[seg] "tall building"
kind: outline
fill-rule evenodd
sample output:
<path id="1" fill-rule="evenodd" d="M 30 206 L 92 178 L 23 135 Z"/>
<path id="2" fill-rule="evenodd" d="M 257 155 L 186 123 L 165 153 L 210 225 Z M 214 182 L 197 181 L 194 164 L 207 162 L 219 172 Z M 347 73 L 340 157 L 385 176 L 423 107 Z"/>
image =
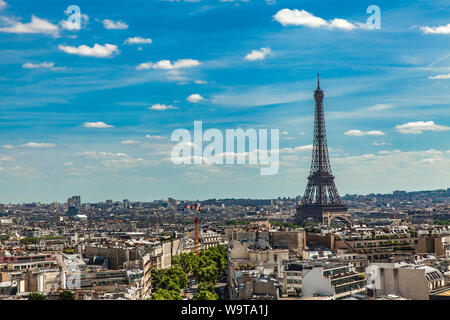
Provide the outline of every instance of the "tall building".
<path id="1" fill-rule="evenodd" d="M 67 213 L 69 216 L 73 216 L 78 214 L 79 210 L 81 207 L 81 197 L 79 196 L 74 196 L 70 198 L 69 198 L 67 202 L 68 206 L 68 210 Z"/>
<path id="2" fill-rule="evenodd" d="M 342 203 L 332 175 L 327 144 L 324 113 L 323 102 L 324 94 L 320 87 L 319 74 L 318 76 L 318 86 L 314 93 L 315 103 L 314 137 L 311 168 L 307 186 L 301 204 L 297 207 L 296 221 L 303 221 L 307 219 L 311 219 L 316 222 L 321 222 L 329 224 L 335 219 L 342 220 L 351 224 L 351 216 L 348 212 L 347 207 Z"/>
<path id="3" fill-rule="evenodd" d="M 68 199 L 68 206 L 69 208 L 72 207 L 79 209 L 81 206 L 81 197 L 79 196 L 74 196 Z"/>

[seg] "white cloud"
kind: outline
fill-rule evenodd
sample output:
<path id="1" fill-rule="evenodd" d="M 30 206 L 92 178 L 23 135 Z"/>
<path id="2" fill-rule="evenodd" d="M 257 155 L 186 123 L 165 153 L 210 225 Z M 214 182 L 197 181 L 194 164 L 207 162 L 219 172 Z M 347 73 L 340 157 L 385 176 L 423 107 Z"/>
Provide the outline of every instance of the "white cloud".
<path id="1" fill-rule="evenodd" d="M 274 19 L 284 26 L 304 26 L 312 28 L 317 28 L 326 27 L 332 29 L 352 30 L 357 28 L 357 26 L 344 19 L 335 18 L 329 22 L 308 12 L 304 10 L 292 9 L 283 9 L 274 14 Z"/>
<path id="2" fill-rule="evenodd" d="M 92 48 L 88 46 L 84 45 L 77 47 L 59 45 L 59 49 L 69 54 L 73 54 L 81 56 L 95 57 L 100 58 L 104 58 L 112 56 L 114 54 L 121 54 L 116 45 L 108 44 L 103 45 L 95 44 Z"/>
<path id="3" fill-rule="evenodd" d="M 44 63 L 36 64 L 30 63 L 26 63 L 22 65 L 22 68 L 27 69 L 50 69 L 53 71 L 61 70 L 65 68 L 61 67 L 56 67 L 55 68 L 54 63 L 46 62 L 42 62 Z"/>
<path id="4" fill-rule="evenodd" d="M 360 130 L 351 129 L 353 130 L 349 130 L 344 133 L 345 135 L 352 136 L 364 136 L 365 134 L 366 133 Z"/>
<path id="5" fill-rule="evenodd" d="M 303 145 L 305 146 L 300 146 L 294 147 L 293 151 L 294 150 L 295 151 L 309 151 L 313 149 L 313 145 Z"/>
<path id="6" fill-rule="evenodd" d="M 50 143 L 40 143 L 30 142 L 21 146 L 22 147 L 39 148 L 49 148 L 56 147 L 56 144 Z"/>
<path id="7" fill-rule="evenodd" d="M 30 23 L 23 23 L 15 21 L 9 21 L 11 25 L 7 27 L 0 28 L 0 32 L 6 33 L 27 34 L 50 34 L 56 36 L 59 32 L 58 26 L 51 23 L 46 20 L 37 17 L 32 15 Z"/>
<path id="8" fill-rule="evenodd" d="M 78 157 L 91 158 L 95 159 L 100 158 L 125 158 L 129 157 L 129 155 L 125 153 L 116 153 L 104 152 L 90 151 L 87 151 L 83 152 L 78 152 L 73 156 Z"/>
<path id="9" fill-rule="evenodd" d="M 327 22 L 323 19 L 315 16 L 309 13 L 304 10 L 299 11 L 298 9 L 291 10 L 289 9 L 283 9 L 274 14 L 274 19 L 280 23 L 284 26 L 293 25 L 297 26 L 301 25 L 306 26 L 313 28 L 317 28 L 319 27 L 326 26 Z"/>
<path id="10" fill-rule="evenodd" d="M 368 135 L 373 136 L 378 136 L 385 135 L 385 133 L 381 131 L 377 130 L 367 131 L 363 131 L 355 129 L 353 129 L 345 132 L 344 134 L 348 136 L 364 136 Z"/>
<path id="11" fill-rule="evenodd" d="M 186 83 L 189 79 L 189 78 L 185 76 L 183 72 L 177 69 L 173 69 L 175 70 L 168 70 L 166 74 L 166 79 L 170 81 L 176 81 L 180 83 Z"/>
<path id="12" fill-rule="evenodd" d="M 392 144 L 382 141 L 380 142 L 372 142 L 372 145 L 375 146 L 381 146 L 390 145 Z"/>
<path id="13" fill-rule="evenodd" d="M 419 28 L 426 34 L 450 34 L 450 23 L 444 26 L 432 27 L 427 26 L 421 27 Z"/>
<path id="14" fill-rule="evenodd" d="M 148 139 L 163 139 L 167 137 L 157 135 L 153 136 L 154 135 L 147 134 L 146 137 Z"/>
<path id="15" fill-rule="evenodd" d="M 293 148 L 287 147 L 289 148 L 283 148 L 278 151 L 281 153 L 293 153 L 306 151 L 310 151 L 313 149 L 313 145 L 304 145 L 302 146 L 297 146 Z"/>
<path id="16" fill-rule="evenodd" d="M 23 68 L 28 69 L 46 68 L 50 68 L 54 67 L 54 63 L 52 63 L 44 62 L 40 64 L 26 63 L 22 65 Z"/>
<path id="17" fill-rule="evenodd" d="M 444 187 L 445 181 L 449 181 L 450 176 L 448 168 L 450 165 L 450 154 L 443 150 L 442 151 L 430 149 L 422 151 L 403 151 L 395 150 L 391 152 L 378 154 L 372 154 L 338 157 L 332 157 L 331 161 L 334 169 L 334 174 L 340 178 L 340 183 L 344 185 L 354 183 L 356 177 L 365 177 L 371 181 L 370 186 L 361 186 L 369 189 L 363 193 L 374 192 L 374 186 L 384 187 L 387 185 L 389 189 L 393 190 L 401 188 L 401 186 L 417 189 L 434 189 Z M 385 178 L 389 175 L 389 179 Z"/>
<path id="18" fill-rule="evenodd" d="M 103 162 L 103 165 L 109 168 L 110 169 L 114 169 L 118 170 L 124 168 L 133 168 L 137 166 L 145 165 L 147 162 L 142 158 L 124 158 L 120 159 L 110 159 Z"/>
<path id="19" fill-rule="evenodd" d="M 344 19 L 340 19 L 336 18 L 329 23 L 328 27 L 331 29 L 338 29 L 349 30 L 353 30 L 357 28 L 357 26 Z"/>
<path id="20" fill-rule="evenodd" d="M 426 158 L 419 161 L 422 163 L 429 164 L 433 164 L 439 161 L 442 161 L 443 159 L 439 157 L 436 157 L 432 158 Z"/>
<path id="21" fill-rule="evenodd" d="M 170 70 L 185 68 L 188 68 L 197 66 L 201 64 L 198 60 L 190 59 L 182 59 L 178 60 L 173 63 L 169 60 L 162 60 L 155 63 L 150 62 L 142 63 L 136 67 L 139 70 L 146 70 L 151 68 L 155 69 Z"/>
<path id="22" fill-rule="evenodd" d="M 112 30 L 119 30 L 128 29 L 129 26 L 125 23 L 121 21 L 114 21 L 109 19 L 105 19 L 102 21 L 105 29 Z"/>
<path id="23" fill-rule="evenodd" d="M 376 104 L 376 105 L 365 108 L 368 111 L 379 111 L 386 110 L 392 108 L 392 105 L 388 104 Z"/>
<path id="24" fill-rule="evenodd" d="M 434 121 L 419 121 L 415 122 L 410 122 L 400 125 L 396 125 L 395 127 L 400 133 L 405 134 L 420 134 L 424 131 L 443 131 L 450 130 L 450 127 L 435 124 Z"/>
<path id="25" fill-rule="evenodd" d="M 172 109 L 178 109 L 178 108 L 171 105 L 157 104 L 155 104 L 148 108 L 150 110 L 158 110 L 160 111 Z"/>
<path id="26" fill-rule="evenodd" d="M 203 101 L 206 99 L 204 98 L 199 94 L 191 94 L 188 98 L 187 96 L 187 101 L 194 103 L 199 103 L 197 102 Z"/>
<path id="27" fill-rule="evenodd" d="M 200 64 L 199 61 L 192 59 L 181 59 L 179 60 L 178 60 L 172 64 L 169 60 L 165 60 L 157 62 L 154 66 L 154 68 L 159 69 L 169 69 L 167 70 L 174 69 L 187 68 L 197 66 Z"/>
<path id="28" fill-rule="evenodd" d="M 12 149 L 15 147 L 11 145 L 3 145 L 3 148 L 6 149 Z"/>
<path id="29" fill-rule="evenodd" d="M 429 76 L 428 79 L 434 79 L 432 80 L 439 79 L 450 79 L 450 73 L 446 74 L 439 74 L 435 76 Z"/>
<path id="30" fill-rule="evenodd" d="M 121 141 L 121 144 L 125 144 L 132 145 L 139 144 L 139 141 L 135 140 L 124 140 L 126 141 Z"/>
<path id="31" fill-rule="evenodd" d="M 152 68 L 152 63 L 150 62 L 145 62 L 147 63 L 142 63 L 137 66 L 136 69 L 139 70 L 147 70 L 151 68 Z"/>
<path id="32" fill-rule="evenodd" d="M 1 10 L 7 7 L 8 5 L 4 0 L 0 0 L 0 10 Z"/>
<path id="33" fill-rule="evenodd" d="M 380 136 L 385 135 L 385 133 L 379 130 L 373 130 L 371 131 L 367 131 L 366 133 L 367 135 L 376 136 Z"/>
<path id="34" fill-rule="evenodd" d="M 246 55 L 245 59 L 251 61 L 260 60 L 264 60 L 268 54 L 272 53 L 271 49 L 269 48 L 261 48 L 258 50 L 254 50 L 250 53 Z"/>
<path id="35" fill-rule="evenodd" d="M 197 80 L 193 82 L 196 84 L 206 84 L 209 82 L 201 80 Z"/>
<path id="36" fill-rule="evenodd" d="M 398 150 L 386 150 L 378 151 L 378 154 L 382 154 L 380 155 L 387 154 L 399 153 L 402 151 L 400 150 L 396 149 Z"/>
<path id="37" fill-rule="evenodd" d="M 143 38 L 139 36 L 137 37 L 131 37 L 127 39 L 124 43 L 129 45 L 140 44 L 150 44 L 152 43 L 152 39 L 148 38 Z"/>
<path id="38" fill-rule="evenodd" d="M 85 122 L 83 125 L 83 127 L 90 128 L 111 128 L 115 126 L 107 124 L 104 122 Z"/>

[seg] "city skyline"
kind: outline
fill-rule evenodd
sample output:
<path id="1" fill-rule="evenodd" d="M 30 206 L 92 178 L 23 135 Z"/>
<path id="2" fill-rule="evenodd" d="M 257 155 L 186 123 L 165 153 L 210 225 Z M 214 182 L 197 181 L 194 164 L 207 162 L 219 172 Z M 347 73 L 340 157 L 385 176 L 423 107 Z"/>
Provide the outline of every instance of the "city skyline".
<path id="1" fill-rule="evenodd" d="M 269 198 L 262 198 L 228 197 L 214 198 L 192 199 L 186 199 L 169 197 L 156 199 L 135 199 L 117 198 L 113 199 L 107 198 L 96 201 L 86 201 L 80 196 L 81 200 L 82 198 L 81 204 L 90 203 L 106 203 L 107 201 L 111 201 L 114 203 L 122 202 L 137 203 L 135 202 L 143 203 L 147 203 L 163 201 L 167 201 L 171 199 L 178 201 L 191 203 L 200 202 L 211 200 L 225 201 L 226 200 L 261 200 L 265 201 L 268 200 L 289 199 L 293 200 L 299 197 L 301 198 L 303 196 L 299 195 L 295 197 L 280 196 Z M 365 197 L 373 195 L 378 196 L 394 195 L 397 193 L 401 193 L 406 192 L 407 194 L 414 193 L 420 193 L 433 192 L 444 191 L 450 189 L 450 188 L 440 188 L 442 189 L 426 190 L 416 190 L 412 191 L 398 190 L 394 190 L 389 193 L 376 193 L 360 194 L 356 193 L 352 194 L 346 194 L 342 196 L 342 198 L 358 196 Z M 73 195 L 68 195 L 66 199 L 57 200 L 49 202 L 34 201 L 16 202 L 0 203 L 0 204 L 5 205 L 16 205 L 38 203 L 44 205 L 55 203 L 63 204 L 67 202 L 76 195 Z M 78 197 L 79 195 L 75 196 Z"/>
<path id="2" fill-rule="evenodd" d="M 77 193 L 88 203 L 108 199 L 161 199 L 260 198 L 293 197 L 304 194 L 310 164 L 313 129 L 315 76 L 319 71 L 325 96 L 324 106 L 331 160 L 337 186 L 341 194 L 363 194 L 448 188 L 450 156 L 449 139 L 449 54 L 447 5 L 420 1 L 391 3 L 384 1 L 377 3 L 381 10 L 381 30 L 365 29 L 369 2 L 348 1 L 344 4 L 288 1 L 209 2 L 135 1 L 127 5 L 114 1 L 76 1 L 82 13 L 81 31 L 66 30 L 66 1 L 53 1 L 51 5 L 0 0 L 0 65 L 2 69 L 0 103 L 3 112 L 0 118 L 0 203 L 47 202 L 62 201 Z M 206 128 L 267 128 L 280 129 L 280 171 L 277 175 L 261 177 L 255 166 L 176 166 L 169 161 L 171 132 L 178 128 L 192 129 L 195 120 L 202 120 Z"/>

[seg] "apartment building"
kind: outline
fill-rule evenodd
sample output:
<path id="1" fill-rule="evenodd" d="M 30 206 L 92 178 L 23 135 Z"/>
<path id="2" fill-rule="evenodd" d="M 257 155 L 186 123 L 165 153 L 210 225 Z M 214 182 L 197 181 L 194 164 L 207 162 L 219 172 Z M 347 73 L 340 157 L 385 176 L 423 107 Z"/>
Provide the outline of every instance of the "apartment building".
<path id="1" fill-rule="evenodd" d="M 302 293 L 302 283 L 303 265 L 301 261 L 296 259 L 285 260 L 282 266 L 282 278 L 280 282 L 283 294 L 290 296 L 300 296 Z"/>
<path id="2" fill-rule="evenodd" d="M 317 297 L 326 297 L 333 300 L 348 297 L 354 294 L 365 292 L 366 278 L 364 274 L 357 272 L 354 265 L 337 262 L 338 263 L 326 262 L 313 262 L 312 264 L 303 264 L 302 277 L 302 293 L 304 298 Z"/>
<path id="3" fill-rule="evenodd" d="M 373 263 L 369 265 L 366 272 L 368 275 L 367 287 L 369 296 L 376 297 L 392 294 L 397 295 L 416 300 L 429 300 L 429 295 L 438 290 L 445 288 L 447 284 L 445 274 L 437 269 L 432 267 L 402 262 L 403 263 Z"/>

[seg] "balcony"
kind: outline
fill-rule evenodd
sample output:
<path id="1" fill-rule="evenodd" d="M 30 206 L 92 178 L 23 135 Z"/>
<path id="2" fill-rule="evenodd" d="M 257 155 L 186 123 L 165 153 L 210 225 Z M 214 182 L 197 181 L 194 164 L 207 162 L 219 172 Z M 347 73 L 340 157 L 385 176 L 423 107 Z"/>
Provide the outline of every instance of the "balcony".
<path id="1" fill-rule="evenodd" d="M 363 280 L 355 280 L 344 284 L 338 285 L 340 286 L 335 286 L 335 293 L 336 295 L 348 292 L 355 291 L 361 291 L 365 289 L 366 284 L 366 280 L 365 279 Z"/>
<path id="2" fill-rule="evenodd" d="M 354 283 L 366 282 L 366 277 L 360 274 L 358 274 L 351 277 L 340 279 L 332 281 L 332 286 L 336 287 L 335 288 L 347 285 Z"/>

